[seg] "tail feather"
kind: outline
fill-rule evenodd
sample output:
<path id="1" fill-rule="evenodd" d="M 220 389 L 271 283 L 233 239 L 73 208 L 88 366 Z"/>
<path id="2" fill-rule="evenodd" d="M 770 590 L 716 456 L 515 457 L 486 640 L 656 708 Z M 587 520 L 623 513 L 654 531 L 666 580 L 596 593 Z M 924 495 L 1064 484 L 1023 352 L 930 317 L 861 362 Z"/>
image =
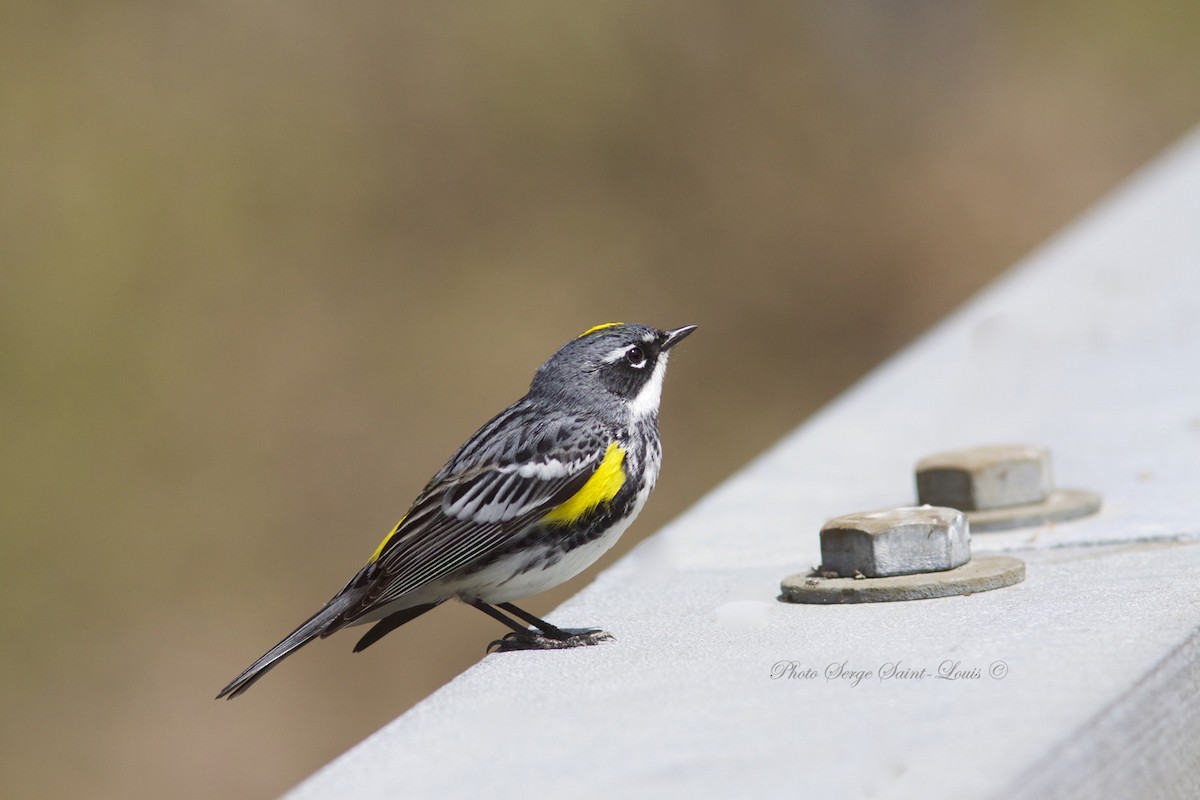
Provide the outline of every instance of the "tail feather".
<path id="1" fill-rule="evenodd" d="M 258 659 L 221 690 L 216 699 L 226 698 L 231 699 L 246 691 L 249 687 L 283 659 L 314 639 L 333 632 L 346 621 L 340 617 L 344 611 L 359 599 L 354 594 L 345 592 L 336 597 L 265 654 Z"/>

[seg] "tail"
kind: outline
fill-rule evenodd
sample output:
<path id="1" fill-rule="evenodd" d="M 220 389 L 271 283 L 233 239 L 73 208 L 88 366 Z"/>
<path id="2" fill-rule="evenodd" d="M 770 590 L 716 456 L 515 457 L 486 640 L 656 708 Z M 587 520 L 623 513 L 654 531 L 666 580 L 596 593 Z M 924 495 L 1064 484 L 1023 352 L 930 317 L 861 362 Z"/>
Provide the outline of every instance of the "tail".
<path id="1" fill-rule="evenodd" d="M 289 635 L 247 668 L 217 694 L 216 699 L 231 699 L 243 693 L 268 671 L 285 658 L 314 639 L 333 632 L 346 623 L 341 614 L 360 599 L 356 593 L 343 591 Z"/>

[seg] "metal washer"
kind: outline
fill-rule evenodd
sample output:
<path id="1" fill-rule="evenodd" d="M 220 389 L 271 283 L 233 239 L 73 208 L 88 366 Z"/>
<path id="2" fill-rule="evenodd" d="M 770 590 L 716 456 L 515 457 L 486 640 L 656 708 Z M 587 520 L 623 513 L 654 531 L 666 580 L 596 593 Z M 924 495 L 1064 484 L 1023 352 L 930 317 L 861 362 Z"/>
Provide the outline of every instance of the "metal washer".
<path id="1" fill-rule="evenodd" d="M 982 556 L 952 570 L 877 578 L 826 578 L 817 573 L 800 573 L 784 579 L 781 584 L 782 592 L 780 599 L 786 602 L 812 604 L 836 604 L 914 600 L 976 593 L 1009 586 L 1023 581 L 1025 577 L 1025 563 L 1019 559 L 1008 556 Z"/>
<path id="2" fill-rule="evenodd" d="M 1097 513 L 1102 505 L 1100 495 L 1090 491 L 1075 489 L 1055 489 L 1043 502 L 1031 504 L 990 509 L 965 511 L 973 533 L 1004 530 L 1070 520 Z"/>

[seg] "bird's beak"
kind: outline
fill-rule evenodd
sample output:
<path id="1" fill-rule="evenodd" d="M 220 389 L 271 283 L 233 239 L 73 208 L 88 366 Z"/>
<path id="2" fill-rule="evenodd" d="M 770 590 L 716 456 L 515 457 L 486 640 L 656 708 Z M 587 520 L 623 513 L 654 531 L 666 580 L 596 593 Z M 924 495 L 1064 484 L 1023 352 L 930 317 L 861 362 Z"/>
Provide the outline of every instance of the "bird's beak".
<path id="1" fill-rule="evenodd" d="M 665 337 L 660 348 L 661 351 L 668 351 L 699 327 L 695 325 L 688 325 L 673 330 L 665 331 Z"/>

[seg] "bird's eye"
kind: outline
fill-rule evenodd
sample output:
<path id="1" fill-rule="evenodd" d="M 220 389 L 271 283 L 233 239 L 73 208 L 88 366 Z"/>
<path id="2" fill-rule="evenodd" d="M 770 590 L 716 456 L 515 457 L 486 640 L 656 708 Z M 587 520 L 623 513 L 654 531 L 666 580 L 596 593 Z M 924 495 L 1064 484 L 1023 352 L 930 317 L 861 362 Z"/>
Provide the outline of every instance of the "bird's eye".
<path id="1" fill-rule="evenodd" d="M 629 366 L 640 369 L 646 365 L 646 357 L 644 352 L 640 346 L 633 346 L 626 351 L 625 358 Z"/>

